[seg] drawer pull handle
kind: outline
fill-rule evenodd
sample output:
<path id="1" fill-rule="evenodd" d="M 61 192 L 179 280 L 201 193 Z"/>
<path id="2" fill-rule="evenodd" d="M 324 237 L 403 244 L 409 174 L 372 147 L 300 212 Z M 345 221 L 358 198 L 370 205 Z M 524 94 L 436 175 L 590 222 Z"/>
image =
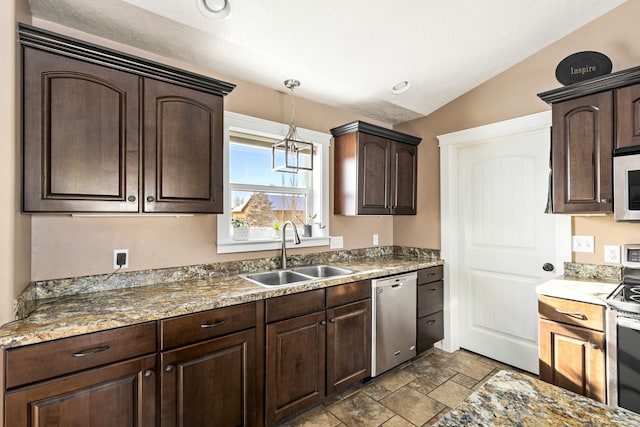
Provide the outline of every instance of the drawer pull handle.
<path id="1" fill-rule="evenodd" d="M 579 312 L 569 312 L 561 310 L 556 308 L 557 309 L 555 309 L 557 313 L 565 315 L 582 320 L 588 320 L 588 318 L 585 313 Z"/>
<path id="2" fill-rule="evenodd" d="M 72 354 L 74 358 L 75 357 L 82 357 L 89 356 L 106 351 L 111 347 L 107 345 L 103 346 L 100 346 L 96 347 L 86 350 L 78 352 Z"/>
<path id="3" fill-rule="evenodd" d="M 429 290 L 427 291 L 434 292 L 438 290 L 435 288 L 431 288 L 426 290 Z"/>
<path id="4" fill-rule="evenodd" d="M 212 323 L 209 323 L 201 324 L 201 328 L 212 328 L 219 327 L 225 324 L 225 320 L 223 319 L 224 320 L 219 320 Z"/>
<path id="5" fill-rule="evenodd" d="M 429 320 L 428 322 L 427 320 L 427 325 L 431 325 L 436 323 L 436 321 L 434 320 Z"/>

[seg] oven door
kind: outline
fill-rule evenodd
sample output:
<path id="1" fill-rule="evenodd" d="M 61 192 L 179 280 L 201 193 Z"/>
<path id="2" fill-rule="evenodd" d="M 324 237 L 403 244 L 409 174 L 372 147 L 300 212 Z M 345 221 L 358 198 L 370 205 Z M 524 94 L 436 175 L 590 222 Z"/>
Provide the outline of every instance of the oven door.
<path id="1" fill-rule="evenodd" d="M 614 171 L 614 217 L 616 221 L 640 221 L 640 154 L 632 154 L 630 155 L 614 157 L 613 161 Z"/>
<path id="2" fill-rule="evenodd" d="M 617 405 L 640 414 L 640 319 L 626 317 L 619 313 L 617 317 L 617 350 L 616 355 L 617 377 Z"/>

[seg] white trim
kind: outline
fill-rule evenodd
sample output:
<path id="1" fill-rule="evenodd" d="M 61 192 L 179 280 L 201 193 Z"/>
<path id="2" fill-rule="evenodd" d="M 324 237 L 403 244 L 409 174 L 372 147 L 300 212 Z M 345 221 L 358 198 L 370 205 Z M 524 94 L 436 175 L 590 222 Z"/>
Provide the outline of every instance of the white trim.
<path id="1" fill-rule="evenodd" d="M 459 307 L 458 303 L 459 289 L 459 222 L 458 189 L 459 185 L 458 156 L 459 149 L 471 145 L 480 144 L 496 138 L 511 137 L 521 134 L 549 129 L 552 122 L 550 110 L 543 112 L 468 129 L 437 136 L 440 148 L 441 231 L 441 258 L 445 260 L 444 269 L 444 323 L 445 339 L 440 343 L 440 347 L 447 351 L 454 351 L 460 348 L 459 335 Z M 563 261 L 571 259 L 570 244 L 571 226 L 569 217 L 564 215 L 555 215 L 556 223 L 556 271 L 561 275 L 563 271 Z"/>
<path id="2" fill-rule="evenodd" d="M 320 234 L 311 238 L 301 238 L 302 244 L 295 247 L 328 246 L 330 233 L 329 220 L 329 148 L 332 135 L 302 128 L 296 128 L 300 139 L 314 143 L 317 148 L 314 159 L 314 170 L 312 174 L 313 184 L 313 193 L 309 196 L 316 202 L 312 204 L 314 212 L 318 212 L 318 220 L 324 224 L 326 228 L 320 229 L 314 226 L 314 234 Z M 229 136 L 230 130 L 256 135 L 268 138 L 279 139 L 288 133 L 289 125 L 231 112 L 225 111 L 224 115 L 223 138 L 224 142 L 223 153 L 223 176 L 225 190 L 229 191 Z M 223 213 L 217 216 L 217 253 L 225 253 L 279 249 L 282 243 L 278 240 L 253 240 L 240 242 L 231 240 L 227 229 L 224 225 L 230 223 L 231 213 L 229 198 L 225 196 L 223 202 Z M 318 210 L 318 200 L 321 206 Z"/>

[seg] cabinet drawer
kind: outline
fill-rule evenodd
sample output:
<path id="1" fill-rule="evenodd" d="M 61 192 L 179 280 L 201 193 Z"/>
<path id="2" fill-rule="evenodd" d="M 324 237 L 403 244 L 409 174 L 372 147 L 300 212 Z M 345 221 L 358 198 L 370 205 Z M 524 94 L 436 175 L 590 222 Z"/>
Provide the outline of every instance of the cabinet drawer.
<path id="1" fill-rule="evenodd" d="M 371 285 L 369 279 L 331 287 L 326 289 L 327 306 L 328 308 L 337 306 L 357 301 L 371 297 Z"/>
<path id="2" fill-rule="evenodd" d="M 255 303 L 247 303 L 188 315 L 160 321 L 161 345 L 162 350 L 196 342 L 249 328 L 256 327 L 256 308 Z"/>
<path id="3" fill-rule="evenodd" d="M 12 349 L 6 350 L 6 385 L 7 389 L 103 365 L 128 359 L 156 351 L 156 323 L 152 322 L 139 325 L 115 329 Z"/>
<path id="4" fill-rule="evenodd" d="M 540 295 L 538 299 L 538 309 L 540 317 L 559 322 L 578 326 L 600 331 L 604 331 L 604 314 L 605 310 L 604 306 L 557 298 Z"/>
<path id="5" fill-rule="evenodd" d="M 441 280 L 443 279 L 443 266 L 435 266 L 427 268 L 418 270 L 418 285 L 423 284 Z"/>
<path id="6" fill-rule="evenodd" d="M 443 281 L 439 281 L 422 285 L 417 287 L 417 299 L 418 303 L 417 312 L 417 317 L 422 317 L 443 310 Z"/>
<path id="7" fill-rule="evenodd" d="M 325 306 L 325 289 L 318 289 L 316 290 L 293 294 L 267 299 L 265 303 L 266 321 L 268 323 L 289 318 L 324 310 Z"/>
<path id="8" fill-rule="evenodd" d="M 418 319 L 417 330 L 417 349 L 418 353 L 422 352 L 432 347 L 437 342 L 444 338 L 443 311 L 441 311 Z"/>

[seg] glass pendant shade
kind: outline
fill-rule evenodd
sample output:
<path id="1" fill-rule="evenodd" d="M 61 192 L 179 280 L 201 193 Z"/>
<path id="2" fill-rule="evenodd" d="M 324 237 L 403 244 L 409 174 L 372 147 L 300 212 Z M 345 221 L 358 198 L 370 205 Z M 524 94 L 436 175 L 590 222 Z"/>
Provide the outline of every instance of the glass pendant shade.
<path id="1" fill-rule="evenodd" d="M 302 141 L 298 135 L 294 122 L 295 108 L 293 93 L 294 88 L 299 86 L 300 82 L 296 80 L 290 79 L 284 82 L 285 86 L 291 91 L 291 123 L 287 135 L 280 141 L 272 145 L 272 170 L 281 172 L 292 173 L 297 173 L 301 170 L 305 171 L 309 171 L 313 170 L 313 143 Z"/>

